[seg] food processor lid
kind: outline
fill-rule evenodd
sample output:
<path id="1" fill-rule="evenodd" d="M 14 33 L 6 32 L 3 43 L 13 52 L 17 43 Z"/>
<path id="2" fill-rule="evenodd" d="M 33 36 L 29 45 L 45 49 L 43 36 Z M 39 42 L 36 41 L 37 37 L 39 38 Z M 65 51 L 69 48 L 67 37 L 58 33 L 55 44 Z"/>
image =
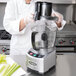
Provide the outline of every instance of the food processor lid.
<path id="1" fill-rule="evenodd" d="M 52 1 L 47 0 L 49 1 L 43 0 L 34 0 L 34 2 L 38 3 L 36 2 L 45 3 L 52 3 Z"/>

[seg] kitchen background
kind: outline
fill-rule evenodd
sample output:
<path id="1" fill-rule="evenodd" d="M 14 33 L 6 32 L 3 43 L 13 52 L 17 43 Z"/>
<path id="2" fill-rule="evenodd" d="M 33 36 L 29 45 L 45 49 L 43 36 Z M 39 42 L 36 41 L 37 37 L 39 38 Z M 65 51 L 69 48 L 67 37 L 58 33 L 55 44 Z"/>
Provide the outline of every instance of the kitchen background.
<path id="1" fill-rule="evenodd" d="M 55 44 L 57 51 L 58 52 L 75 52 L 76 50 L 76 23 L 75 25 L 76 17 L 76 0 L 48 0 L 46 1 L 53 2 L 53 9 L 61 13 L 62 15 L 63 13 L 64 18 L 67 22 L 67 23 L 62 31 L 57 31 L 56 41 Z M 0 0 L 0 53 L 10 54 L 9 53 L 10 47 L 10 43 L 11 35 L 7 33 L 4 29 L 3 24 L 3 18 L 5 11 L 5 7 L 7 3 L 8 0 Z"/>

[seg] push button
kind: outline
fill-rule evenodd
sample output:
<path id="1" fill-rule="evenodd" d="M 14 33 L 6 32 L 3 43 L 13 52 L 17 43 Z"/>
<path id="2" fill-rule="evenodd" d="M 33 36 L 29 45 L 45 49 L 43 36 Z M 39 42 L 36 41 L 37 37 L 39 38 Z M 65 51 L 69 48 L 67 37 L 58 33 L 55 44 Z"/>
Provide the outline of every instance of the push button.
<path id="1" fill-rule="evenodd" d="M 33 55 L 33 54 L 30 50 L 28 53 L 29 55 Z"/>
<path id="2" fill-rule="evenodd" d="M 33 55 L 33 53 L 30 53 L 30 55 Z"/>
<path id="3" fill-rule="evenodd" d="M 39 55 L 38 54 L 38 58 L 41 58 L 43 56 Z"/>
<path id="4" fill-rule="evenodd" d="M 32 56 L 36 57 L 38 55 L 35 54 Z"/>

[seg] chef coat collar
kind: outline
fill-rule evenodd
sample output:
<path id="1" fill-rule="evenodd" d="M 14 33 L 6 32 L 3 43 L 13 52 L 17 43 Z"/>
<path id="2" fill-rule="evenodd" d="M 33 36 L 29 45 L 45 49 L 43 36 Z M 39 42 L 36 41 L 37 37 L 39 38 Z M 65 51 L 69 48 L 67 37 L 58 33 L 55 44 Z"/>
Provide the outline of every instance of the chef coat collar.
<path id="1" fill-rule="evenodd" d="M 26 0 L 24 0 L 25 4 L 29 5 L 30 4 L 34 2 L 34 0 L 31 0 L 29 4 L 26 3 Z"/>

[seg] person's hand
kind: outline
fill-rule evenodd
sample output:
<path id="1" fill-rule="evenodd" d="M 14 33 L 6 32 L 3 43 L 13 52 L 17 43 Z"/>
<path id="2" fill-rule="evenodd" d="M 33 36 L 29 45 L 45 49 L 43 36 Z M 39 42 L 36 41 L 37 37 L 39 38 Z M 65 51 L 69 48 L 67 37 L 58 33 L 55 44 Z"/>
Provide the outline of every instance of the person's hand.
<path id="1" fill-rule="evenodd" d="M 56 12 L 52 14 L 53 18 L 54 16 L 58 17 L 58 21 L 57 19 L 56 23 L 59 28 L 61 27 L 61 23 L 63 19 L 63 17 L 60 13 Z"/>
<path id="2" fill-rule="evenodd" d="M 26 15 L 28 16 L 24 18 L 22 20 L 21 18 L 19 29 L 19 31 L 22 31 L 25 27 L 27 24 L 34 22 L 34 14 L 28 14 L 30 15 Z"/>
<path id="3" fill-rule="evenodd" d="M 24 18 L 25 25 L 30 23 L 34 22 L 34 14 L 28 14 L 26 18 Z"/>

